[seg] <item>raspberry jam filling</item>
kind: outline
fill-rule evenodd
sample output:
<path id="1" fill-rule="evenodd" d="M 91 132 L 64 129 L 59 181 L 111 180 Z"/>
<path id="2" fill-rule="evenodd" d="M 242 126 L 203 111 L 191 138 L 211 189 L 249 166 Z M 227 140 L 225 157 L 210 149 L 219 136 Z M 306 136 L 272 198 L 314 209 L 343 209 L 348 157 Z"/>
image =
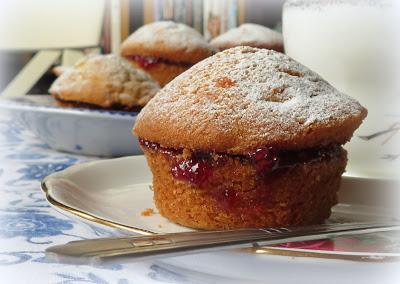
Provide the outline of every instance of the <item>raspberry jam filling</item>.
<path id="1" fill-rule="evenodd" d="M 340 145 L 331 145 L 323 147 L 307 149 L 299 151 L 293 151 L 281 150 L 271 146 L 261 147 L 244 155 L 236 155 L 224 153 L 219 153 L 192 151 L 162 147 L 157 143 L 140 138 L 138 139 L 141 146 L 165 155 L 169 161 L 171 174 L 175 179 L 187 182 L 201 189 L 212 184 L 215 170 L 226 163 L 229 158 L 238 159 L 241 163 L 253 165 L 257 173 L 257 177 L 255 195 L 249 197 L 247 192 L 243 197 L 243 192 L 231 187 L 218 186 L 218 184 L 211 186 L 212 190 L 207 191 L 217 202 L 221 208 L 234 214 L 240 214 L 244 212 L 248 215 L 260 216 L 266 207 L 273 206 L 274 202 L 274 193 L 270 187 L 270 175 L 284 169 L 332 158 L 339 157 L 342 151 Z"/>
<path id="2" fill-rule="evenodd" d="M 188 159 L 181 159 L 176 161 L 173 165 L 171 171 L 172 175 L 177 179 L 182 180 L 187 180 L 193 184 L 200 185 L 206 182 L 209 178 L 211 176 L 213 167 L 209 160 L 194 158 L 190 158 Z"/>
<path id="3" fill-rule="evenodd" d="M 162 147 L 158 144 L 150 141 L 139 138 L 139 142 L 142 147 L 145 147 L 166 155 L 170 158 L 171 166 L 171 173 L 175 178 L 179 180 L 188 181 L 193 184 L 198 185 L 202 185 L 208 180 L 211 175 L 216 162 L 212 160 L 210 155 L 198 152 L 193 154 L 188 158 L 182 158 L 182 150 L 175 149 Z"/>
<path id="4" fill-rule="evenodd" d="M 265 175 L 277 170 L 292 167 L 303 164 L 319 161 L 323 159 L 335 157 L 339 155 L 341 147 L 338 145 L 332 145 L 324 147 L 307 149 L 299 151 L 294 151 L 280 150 L 270 146 L 261 147 L 252 152 L 250 152 L 245 155 L 236 155 L 223 153 L 199 152 L 192 152 L 189 157 L 182 157 L 183 150 L 163 147 L 156 143 L 140 138 L 139 139 L 140 145 L 158 152 L 167 155 L 171 164 L 171 173 L 176 179 L 190 182 L 195 185 L 200 186 L 206 183 L 212 177 L 213 169 L 223 164 L 225 159 L 230 157 L 240 159 L 242 163 L 249 163 L 253 164 L 260 175 Z M 232 193 L 226 192 L 226 196 L 232 196 Z"/>
<path id="5" fill-rule="evenodd" d="M 183 62 L 176 62 L 157 57 L 147 56 L 136 55 L 132 55 L 127 57 L 130 58 L 128 59 L 135 61 L 140 67 L 145 69 L 150 68 L 155 65 L 160 63 L 172 65 L 175 65 L 188 68 L 192 66 L 194 64 Z"/>

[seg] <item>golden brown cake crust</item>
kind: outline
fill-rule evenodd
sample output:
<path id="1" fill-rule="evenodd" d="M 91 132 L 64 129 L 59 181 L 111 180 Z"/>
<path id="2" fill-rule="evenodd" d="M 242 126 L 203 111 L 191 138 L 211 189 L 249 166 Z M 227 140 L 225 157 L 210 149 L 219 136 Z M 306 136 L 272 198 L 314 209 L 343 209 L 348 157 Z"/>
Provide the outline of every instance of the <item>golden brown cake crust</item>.
<path id="1" fill-rule="evenodd" d="M 178 65 L 162 63 L 157 63 L 152 65 L 147 68 L 142 68 L 137 62 L 133 60 L 129 60 L 129 61 L 134 67 L 143 69 L 146 73 L 150 75 L 154 80 L 158 82 L 161 87 L 165 86 L 165 85 L 171 81 L 176 77 L 188 69 L 188 67 Z"/>
<path id="2" fill-rule="evenodd" d="M 361 123 L 367 112 L 357 101 L 335 89 L 318 75 L 284 54 L 270 50 L 247 47 L 238 47 L 223 51 L 197 64 L 171 82 L 159 92 L 141 112 L 132 131 L 138 136 L 170 148 L 185 148 L 216 152 L 243 154 L 262 146 L 269 145 L 284 149 L 302 149 L 329 144 L 343 144 L 349 140 L 355 130 Z"/>
<path id="3" fill-rule="evenodd" d="M 98 106 L 102 108 L 110 108 L 114 105 L 119 105 L 128 109 L 137 106 L 143 107 L 159 90 L 159 85 L 154 81 L 144 72 L 133 67 L 124 59 L 116 55 L 102 55 L 92 56 L 84 58 L 75 64 L 73 68 L 66 69 L 53 83 L 49 90 L 50 94 L 66 103 L 70 101 L 74 103 L 84 103 Z"/>
<path id="4" fill-rule="evenodd" d="M 272 49 L 281 52 L 284 50 L 283 45 L 283 39 L 282 34 L 266 27 L 261 25 L 253 24 L 249 23 L 245 23 L 238 27 L 230 30 L 211 40 L 210 44 L 220 50 L 223 50 L 239 46 L 248 46 L 252 47 L 261 48 Z"/>
<path id="5" fill-rule="evenodd" d="M 128 37 L 121 45 L 121 52 L 122 56 L 138 55 L 156 57 L 175 62 L 181 62 L 194 64 L 212 55 L 216 50 L 203 38 L 201 34 L 194 29 L 186 25 L 169 21 L 162 21 L 144 25 Z"/>
<path id="6" fill-rule="evenodd" d="M 298 165 L 292 168 L 278 170 L 266 176 L 264 181 L 265 185 L 260 187 L 260 177 L 253 165 L 241 162 L 240 159 L 231 157 L 226 159 L 223 165 L 216 167 L 213 171 L 211 181 L 200 187 L 187 182 L 176 179 L 171 173 L 171 164 L 169 158 L 164 154 L 148 148 L 144 148 L 145 155 L 153 174 L 153 181 L 154 201 L 161 215 L 176 223 L 189 227 L 205 229 L 227 229 L 316 224 L 321 222 L 330 216 L 331 207 L 337 203 L 337 191 L 339 190 L 341 177 L 347 161 L 346 153 L 343 149 L 336 157 L 319 161 Z"/>

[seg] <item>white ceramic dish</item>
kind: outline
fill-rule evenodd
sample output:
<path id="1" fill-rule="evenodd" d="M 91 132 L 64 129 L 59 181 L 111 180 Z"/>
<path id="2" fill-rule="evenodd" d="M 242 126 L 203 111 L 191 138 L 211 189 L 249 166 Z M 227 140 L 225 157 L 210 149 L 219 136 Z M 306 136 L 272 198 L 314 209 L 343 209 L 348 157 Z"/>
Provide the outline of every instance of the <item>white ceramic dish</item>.
<path id="1" fill-rule="evenodd" d="M 19 121 L 28 129 L 34 133 L 44 142 L 54 149 L 78 154 L 108 157 L 142 154 L 137 140 L 131 133 L 131 129 L 138 113 L 130 112 L 111 111 L 101 110 L 93 110 L 74 108 L 64 108 L 56 106 L 53 98 L 48 95 L 29 95 L 27 96 L 11 99 L 0 98 L 0 111 L 8 111 L 13 118 Z"/>
<path id="2" fill-rule="evenodd" d="M 78 216 L 83 220 L 88 221 L 93 225 L 116 229 L 120 233 L 133 233 L 148 234 L 187 231 L 191 229 L 174 224 L 159 215 L 152 201 L 151 174 L 143 156 L 137 156 L 108 160 L 96 161 L 73 166 L 63 171 L 51 175 L 44 180 L 42 187 L 47 199 L 55 208 L 63 213 L 74 217 Z M 189 273 L 200 272 L 207 275 L 222 277 L 232 279 L 243 279 L 242 283 L 251 283 L 249 281 L 281 281 L 282 275 L 286 275 L 284 283 L 309 283 L 323 280 L 328 275 L 344 283 L 358 273 L 357 279 L 362 282 L 379 279 L 370 274 L 367 278 L 361 271 L 367 271 L 380 273 L 387 268 L 399 266 L 397 262 L 381 263 L 381 261 L 397 259 L 400 255 L 400 248 L 397 253 L 344 251 L 286 248 L 280 248 L 263 248 L 238 251 L 228 251 L 170 258 L 165 262 L 172 264 Z M 396 213 L 378 206 L 374 208 L 366 205 L 376 205 L 393 197 L 396 192 L 389 189 L 398 182 L 392 181 L 370 180 L 353 177 L 344 177 L 340 202 L 349 202 L 357 198 L 360 192 L 351 188 L 362 186 L 362 195 L 369 195 L 372 199 L 364 197 L 359 204 L 346 205 L 342 204 L 335 207 L 331 221 L 340 220 L 367 220 L 385 218 Z M 388 195 L 374 204 L 373 186 L 381 186 L 380 195 Z M 148 208 L 153 209 L 155 213 L 150 216 L 142 216 L 142 212 Z M 314 269 L 312 276 L 300 272 L 308 269 Z M 372 186 L 365 187 L 366 183 Z"/>
<path id="3" fill-rule="evenodd" d="M 160 263 L 166 268 L 184 275 L 194 283 L 266 283 L 295 283 L 378 283 L 390 283 L 393 278 L 400 276 L 398 259 L 400 255 L 400 244 L 395 252 L 380 251 L 348 252 L 319 249 L 313 244 L 313 248 L 263 248 L 235 251 L 225 251 L 177 257 L 164 260 Z M 151 182 L 151 174 L 143 156 L 123 158 L 91 162 L 73 166 L 65 170 L 48 176 L 42 183 L 42 188 L 50 204 L 64 214 L 74 217 L 78 217 L 92 225 L 110 229 L 116 229 L 118 234 L 129 234 L 133 233 L 148 234 L 187 231 L 191 229 L 174 224 L 159 215 L 152 201 Z M 340 204 L 334 208 L 331 221 L 386 219 L 390 216 L 397 216 L 397 181 L 373 180 L 344 176 L 340 197 Z M 340 246 L 347 239 L 340 239 L 340 242 L 329 240 L 330 247 Z M 155 213 L 150 216 L 142 216 L 142 212 L 148 208 L 153 209 Z M 394 247 L 390 237 L 384 237 L 384 243 Z M 357 247 L 352 240 L 350 247 Z M 366 243 L 370 243 L 372 238 L 367 238 Z"/>
<path id="4" fill-rule="evenodd" d="M 142 233 L 166 233 L 192 230 L 170 222 L 158 214 L 146 217 L 141 214 L 145 209 L 150 208 L 157 212 L 152 200 L 151 181 L 152 175 L 143 156 L 135 156 L 122 158 L 96 161 L 75 165 L 63 171 L 55 173 L 46 178 L 42 184 L 47 197 L 51 204 L 56 205 L 58 209 L 66 210 L 74 214 L 79 213 L 81 217 L 95 218 L 105 225 L 118 227 L 128 231 Z M 334 208 L 334 217 L 343 219 L 364 220 L 372 216 L 376 217 L 392 215 L 397 216 L 399 181 L 389 180 L 370 179 L 345 175 L 343 179 L 339 197 L 340 204 Z"/>

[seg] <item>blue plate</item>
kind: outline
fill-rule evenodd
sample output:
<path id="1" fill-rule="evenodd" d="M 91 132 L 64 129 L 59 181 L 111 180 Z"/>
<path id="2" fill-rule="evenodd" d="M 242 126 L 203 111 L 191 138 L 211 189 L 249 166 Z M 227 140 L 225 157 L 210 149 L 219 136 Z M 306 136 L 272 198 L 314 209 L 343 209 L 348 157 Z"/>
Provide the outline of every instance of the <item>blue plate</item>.
<path id="1" fill-rule="evenodd" d="M 139 146 L 137 138 L 132 135 L 131 130 L 137 116 L 138 112 L 128 112 L 101 110 L 93 110 L 78 108 L 65 108 L 57 106 L 53 98 L 48 95 L 30 95 L 28 96 L 13 98 L 0 98 L 0 110 L 8 111 L 13 118 L 21 122 L 25 127 L 33 132 L 44 142 L 54 149 L 79 154 L 106 157 L 133 155 L 142 153 Z"/>

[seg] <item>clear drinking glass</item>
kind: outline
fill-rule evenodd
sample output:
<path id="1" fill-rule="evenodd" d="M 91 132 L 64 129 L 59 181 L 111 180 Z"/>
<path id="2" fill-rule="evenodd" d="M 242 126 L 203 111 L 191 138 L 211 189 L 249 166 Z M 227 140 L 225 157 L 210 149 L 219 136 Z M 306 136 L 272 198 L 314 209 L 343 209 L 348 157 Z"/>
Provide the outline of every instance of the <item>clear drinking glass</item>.
<path id="1" fill-rule="evenodd" d="M 358 175 L 394 177 L 400 177 L 400 43 L 400 24 L 399 1 L 391 0 L 320 0 L 290 0 L 285 3 L 283 11 L 283 34 L 285 46 L 285 52 L 290 56 L 318 73 L 339 90 L 359 100 L 369 111 L 368 117 L 356 133 L 351 142 L 345 145 L 349 152 L 349 160 L 348 171 Z"/>

